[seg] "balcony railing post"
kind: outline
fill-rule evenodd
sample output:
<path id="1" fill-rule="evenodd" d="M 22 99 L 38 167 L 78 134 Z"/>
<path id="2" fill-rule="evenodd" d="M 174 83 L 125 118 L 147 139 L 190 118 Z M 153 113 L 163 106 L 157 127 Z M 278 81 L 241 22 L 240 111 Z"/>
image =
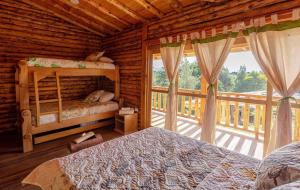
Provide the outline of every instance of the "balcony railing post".
<path id="1" fill-rule="evenodd" d="M 249 122 L 249 105 L 250 104 L 246 103 L 244 105 L 244 111 L 243 115 L 244 113 L 243 118 L 243 128 L 246 130 L 248 130 Z"/>
<path id="2" fill-rule="evenodd" d="M 260 114 L 261 108 L 260 110 L 261 106 L 260 105 L 256 105 L 255 110 L 255 120 L 254 124 L 255 130 L 255 135 L 256 139 L 258 139 L 259 133 L 260 119 Z"/>
<path id="3" fill-rule="evenodd" d="M 162 110 L 161 101 L 161 93 L 158 93 L 158 110 Z"/>
<path id="4" fill-rule="evenodd" d="M 239 124 L 238 121 L 239 123 L 239 102 L 235 102 L 234 109 L 234 127 L 237 128 Z"/>
<path id="5" fill-rule="evenodd" d="M 234 128 L 250 132 L 258 138 L 261 132 L 264 132 L 264 150 L 265 152 L 269 142 L 270 130 L 272 119 L 272 105 L 275 105 L 279 98 L 274 97 L 274 103 L 272 100 L 272 93 L 273 89 L 269 83 L 267 89 L 267 97 L 262 95 L 255 95 L 239 93 L 233 93 L 221 92 L 217 97 L 217 101 L 216 120 L 218 124 L 229 126 L 233 124 Z M 202 90 L 203 94 L 198 90 L 180 89 L 178 92 L 178 101 L 180 112 L 178 109 L 178 115 L 198 120 L 199 118 L 203 119 L 203 113 L 205 104 L 201 104 L 206 101 L 203 96 L 206 92 L 205 86 L 202 83 Z M 167 94 L 168 90 L 164 87 L 152 87 L 152 108 L 156 110 L 165 111 L 166 107 Z M 292 103 L 293 109 L 294 134 L 293 139 L 296 140 L 300 140 L 300 105 Z M 254 105 L 254 131 L 252 128 L 252 109 Z M 251 120 L 249 120 L 249 109 L 251 105 Z M 243 128 L 239 128 L 242 119 L 243 121 Z M 251 130 L 248 126 L 251 121 Z M 232 112 L 232 106 L 234 106 L 234 112 Z"/>
<path id="6" fill-rule="evenodd" d="M 272 116 L 272 101 L 273 89 L 270 83 L 268 81 L 267 86 L 267 93 L 266 106 L 265 119 L 265 123 L 264 140 L 264 156 L 265 156 L 267 152 L 267 148 L 269 143 L 270 137 L 270 132 Z"/>
<path id="7" fill-rule="evenodd" d="M 225 125 L 228 127 L 230 127 L 230 101 L 226 101 L 225 116 Z"/>
<path id="8" fill-rule="evenodd" d="M 167 94 L 163 94 L 163 107 L 164 113 L 166 110 L 166 106 L 167 98 Z"/>
<path id="9" fill-rule="evenodd" d="M 192 98 L 190 95 L 188 98 L 188 116 L 191 117 L 192 113 Z"/>

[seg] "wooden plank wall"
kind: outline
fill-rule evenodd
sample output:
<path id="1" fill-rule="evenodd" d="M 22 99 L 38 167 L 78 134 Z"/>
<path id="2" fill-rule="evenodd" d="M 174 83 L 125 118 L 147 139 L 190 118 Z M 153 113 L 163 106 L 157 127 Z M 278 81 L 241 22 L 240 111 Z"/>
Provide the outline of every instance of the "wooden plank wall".
<path id="1" fill-rule="evenodd" d="M 159 38 L 165 36 L 174 35 L 219 25 L 235 23 L 244 19 L 248 19 L 259 16 L 266 15 L 276 12 L 294 8 L 300 6 L 300 0 L 294 0 L 287 1 L 277 0 L 268 0 L 264 1 L 258 0 L 244 0 L 236 1 L 229 1 L 225 4 L 221 3 L 213 6 L 209 4 L 202 6 L 193 5 L 183 8 L 180 13 L 173 11 L 164 16 L 162 19 L 147 23 L 147 36 L 148 44 L 156 48 L 159 43 Z M 139 26 L 137 29 L 122 33 L 103 40 L 102 48 L 106 51 L 108 56 L 114 59 L 121 69 L 121 95 L 126 98 L 124 100 L 132 105 L 141 108 L 141 99 L 140 101 L 142 85 L 141 76 L 143 76 L 142 47 L 142 30 Z M 140 115 L 140 119 L 145 116 Z"/>
<path id="2" fill-rule="evenodd" d="M 226 24 L 231 24 L 245 20 L 261 16 L 269 15 L 273 13 L 295 8 L 300 6 L 300 0 L 290 0 L 286 1 L 278 0 L 232 0 L 224 3 L 215 4 L 215 5 L 208 4 L 204 6 L 191 5 L 182 9 L 180 13 L 173 11 L 164 16 L 162 19 L 148 23 L 148 39 L 157 39 L 162 36 L 175 35 L 179 33 L 184 33 L 205 28 L 214 27 Z"/>
<path id="3" fill-rule="evenodd" d="M 83 59 L 92 52 L 99 50 L 100 44 L 100 40 L 98 36 L 91 33 L 72 24 L 68 23 L 53 15 L 32 7 L 22 2 L 22 0 L 1 0 L 0 3 L 0 87 L 0 131 L 4 131 L 14 129 L 14 125 L 16 121 L 15 85 L 15 66 L 20 59 L 36 56 L 70 59 Z M 95 88 L 97 84 L 93 77 L 79 78 L 73 78 L 66 78 L 62 80 L 63 94 L 63 98 L 68 99 L 76 99 L 84 96 Z M 52 81 L 48 80 L 44 85 L 51 85 Z M 45 92 L 44 96 L 52 93 Z"/>
<path id="4" fill-rule="evenodd" d="M 120 33 L 120 34 L 103 40 L 102 44 L 102 50 L 105 50 L 105 55 L 113 59 L 116 64 L 120 66 L 120 94 L 122 98 L 124 98 L 126 105 L 134 107 L 140 108 L 141 104 L 140 105 L 141 95 L 141 87 L 142 65 L 142 28 L 138 27 L 137 29 Z"/>

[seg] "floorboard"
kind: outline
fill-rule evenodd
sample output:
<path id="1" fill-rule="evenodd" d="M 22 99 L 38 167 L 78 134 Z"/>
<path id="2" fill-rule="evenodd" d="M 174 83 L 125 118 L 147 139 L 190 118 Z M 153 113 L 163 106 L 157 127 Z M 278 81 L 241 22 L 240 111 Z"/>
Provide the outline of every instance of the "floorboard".
<path id="1" fill-rule="evenodd" d="M 35 167 L 44 162 L 51 159 L 64 156 L 69 154 L 67 147 L 68 143 L 80 135 L 74 135 L 63 138 L 49 142 L 43 143 L 35 146 L 34 151 L 27 153 L 22 153 L 17 138 L 14 133 L 9 133 L 7 134 L 1 134 L 0 137 L 0 190 L 39 190 L 39 188 L 27 185 L 22 187 L 21 183 L 22 179 L 32 171 Z M 121 136 L 121 135 L 113 131 L 112 127 L 99 128 L 101 129 L 93 130 L 97 133 L 100 133 L 105 141 Z"/>

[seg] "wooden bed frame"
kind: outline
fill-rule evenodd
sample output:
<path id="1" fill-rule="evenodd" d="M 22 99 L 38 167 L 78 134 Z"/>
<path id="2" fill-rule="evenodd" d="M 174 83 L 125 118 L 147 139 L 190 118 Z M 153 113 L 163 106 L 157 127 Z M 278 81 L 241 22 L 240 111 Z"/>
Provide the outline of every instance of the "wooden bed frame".
<path id="1" fill-rule="evenodd" d="M 62 103 L 60 83 L 60 76 L 104 76 L 115 82 L 114 83 L 114 91 L 116 100 L 119 100 L 119 68 L 117 65 L 115 69 L 93 69 L 65 68 L 56 68 L 34 67 L 27 66 L 27 60 L 21 60 L 16 71 L 16 100 L 19 117 L 18 122 L 22 130 L 23 152 L 28 152 L 33 150 L 33 135 L 35 135 L 50 131 L 61 129 L 84 123 L 106 119 L 114 118 L 115 114 L 115 111 L 108 112 L 75 118 L 66 120 L 62 120 Z M 37 144 L 62 137 L 94 129 L 96 128 L 113 124 L 114 120 L 104 120 L 104 121 L 82 127 L 67 129 L 66 130 L 50 134 L 34 138 L 34 143 Z M 44 113 L 40 113 L 40 103 L 57 102 L 59 107 L 55 113 L 58 114 L 58 121 L 56 122 L 45 124 L 40 124 L 39 121 L 40 115 L 53 113 L 55 112 Z M 29 98 L 29 84 L 34 83 L 35 102 L 36 110 L 36 123 L 34 126 L 32 122 Z M 57 90 L 57 99 L 39 100 L 39 91 L 44 90 Z M 56 81 L 56 87 L 38 87 L 38 81 L 48 77 L 55 77 Z"/>

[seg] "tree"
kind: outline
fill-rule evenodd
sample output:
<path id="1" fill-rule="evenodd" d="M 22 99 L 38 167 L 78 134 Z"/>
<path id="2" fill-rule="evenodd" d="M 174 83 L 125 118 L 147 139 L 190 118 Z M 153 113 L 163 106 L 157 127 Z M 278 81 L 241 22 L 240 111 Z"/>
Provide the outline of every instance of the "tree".
<path id="1" fill-rule="evenodd" d="M 219 74 L 218 89 L 220 91 L 229 92 L 233 90 L 235 83 L 234 81 L 235 77 L 229 72 L 228 68 L 222 68 L 220 75 Z"/>
<path id="2" fill-rule="evenodd" d="M 189 62 L 187 58 L 184 58 L 183 62 L 180 64 L 179 73 L 179 88 L 192 89 L 200 89 L 200 74 L 201 76 L 200 70 L 196 62 Z"/>
<path id="3" fill-rule="evenodd" d="M 265 90 L 266 86 L 266 82 L 267 80 L 265 76 L 262 72 L 254 71 L 250 72 L 246 72 L 246 66 L 241 66 L 238 73 L 236 75 L 236 83 L 234 88 L 234 92 L 251 92 L 256 91 Z"/>
<path id="4" fill-rule="evenodd" d="M 166 74 L 164 70 L 157 70 L 153 72 L 153 86 L 169 87 L 167 86 L 169 86 L 169 82 L 167 78 Z"/>

